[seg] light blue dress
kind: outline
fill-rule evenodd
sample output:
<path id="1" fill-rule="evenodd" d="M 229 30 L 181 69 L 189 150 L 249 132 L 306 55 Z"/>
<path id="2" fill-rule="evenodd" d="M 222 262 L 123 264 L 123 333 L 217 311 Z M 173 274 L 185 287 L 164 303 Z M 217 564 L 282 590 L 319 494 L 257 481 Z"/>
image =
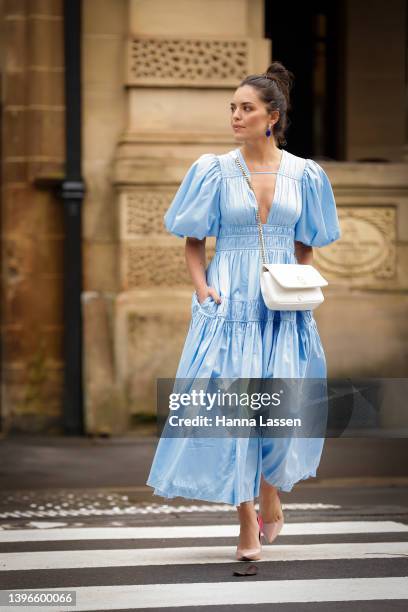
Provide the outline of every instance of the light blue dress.
<path id="1" fill-rule="evenodd" d="M 233 157 L 238 156 L 249 177 L 250 173 L 240 150 L 236 148 L 224 154 L 202 154 L 190 167 L 164 217 L 166 230 L 180 237 L 197 237 L 216 236 L 216 251 L 206 270 L 207 284 L 216 289 L 222 300 L 219 305 L 210 297 L 199 303 L 195 291 L 192 296 L 191 320 L 175 378 L 327 378 L 325 355 L 312 311 L 271 311 L 264 304 L 260 288 L 260 257 L 255 198 Z M 167 438 L 162 435 L 158 443 L 147 482 L 154 490 L 154 494 L 167 498 L 180 497 L 238 505 L 259 496 L 261 474 L 281 491 L 289 492 L 298 481 L 315 476 L 323 448 L 324 438 L 264 438 L 260 437 L 228 438 Z M 276 179 L 274 199 L 263 229 L 268 263 L 297 263 L 294 250 L 294 240 L 315 247 L 323 247 L 341 237 L 334 196 L 328 177 L 320 165 L 313 160 L 295 156 L 284 149 Z"/>

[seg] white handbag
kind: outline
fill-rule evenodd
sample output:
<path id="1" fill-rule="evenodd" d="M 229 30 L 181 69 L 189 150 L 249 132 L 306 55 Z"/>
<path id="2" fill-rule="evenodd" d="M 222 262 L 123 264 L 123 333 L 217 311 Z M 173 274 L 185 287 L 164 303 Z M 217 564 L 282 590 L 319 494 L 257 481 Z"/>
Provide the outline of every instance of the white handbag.
<path id="1" fill-rule="evenodd" d="M 260 288 L 265 303 L 268 308 L 274 310 L 313 310 L 325 300 L 321 287 L 328 285 L 328 281 L 324 278 L 316 268 L 308 264 L 275 264 L 267 263 L 263 235 L 263 230 L 258 206 L 256 213 L 260 246 L 262 258 L 260 277 Z M 257 201 L 253 187 L 237 156 L 235 160 L 242 172 L 250 188 L 254 193 L 256 203 Z"/>

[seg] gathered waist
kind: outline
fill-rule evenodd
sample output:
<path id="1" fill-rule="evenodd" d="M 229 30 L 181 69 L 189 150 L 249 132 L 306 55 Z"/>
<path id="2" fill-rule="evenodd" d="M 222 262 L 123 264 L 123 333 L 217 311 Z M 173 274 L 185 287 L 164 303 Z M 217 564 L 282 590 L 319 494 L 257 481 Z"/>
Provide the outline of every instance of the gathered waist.
<path id="1" fill-rule="evenodd" d="M 249 224 L 247 225 L 230 225 L 220 228 L 216 243 L 216 251 L 242 249 L 252 249 L 256 250 L 260 248 L 258 228 L 258 224 Z M 263 233 L 265 249 L 280 249 L 294 253 L 294 228 L 286 226 L 270 225 L 263 225 Z"/>

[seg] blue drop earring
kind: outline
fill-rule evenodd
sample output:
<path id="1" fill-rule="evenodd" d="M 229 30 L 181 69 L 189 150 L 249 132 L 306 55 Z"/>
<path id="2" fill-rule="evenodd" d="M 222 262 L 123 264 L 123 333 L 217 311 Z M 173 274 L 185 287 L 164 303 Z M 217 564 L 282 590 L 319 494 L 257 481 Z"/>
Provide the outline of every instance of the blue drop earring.
<path id="1" fill-rule="evenodd" d="M 266 131 L 266 137 L 268 137 L 268 139 L 271 135 L 271 132 L 272 134 L 270 127 L 271 129 L 271 125 L 270 123 Z"/>

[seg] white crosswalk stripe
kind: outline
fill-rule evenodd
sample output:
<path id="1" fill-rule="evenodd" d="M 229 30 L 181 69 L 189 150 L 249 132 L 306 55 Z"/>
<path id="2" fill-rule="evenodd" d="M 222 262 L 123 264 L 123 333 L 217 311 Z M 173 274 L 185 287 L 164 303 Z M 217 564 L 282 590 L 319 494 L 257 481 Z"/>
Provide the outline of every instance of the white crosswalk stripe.
<path id="1" fill-rule="evenodd" d="M 0 531 L 0 579 L 4 591 L 24 583 L 25 578 L 36 586 L 29 591 L 45 591 L 72 590 L 76 592 L 76 606 L 46 606 L 47 610 L 69 611 L 138 610 L 142 609 L 205 606 L 213 606 L 215 612 L 221 605 L 247 606 L 251 604 L 262 604 L 408 600 L 408 525 L 395 521 L 334 521 L 318 522 L 286 523 L 276 543 L 263 546 L 262 561 L 256 562 L 259 569 L 258 576 L 232 579 L 232 570 L 246 565 L 235 561 L 235 546 L 239 530 L 236 524 L 214 525 L 164 525 L 159 526 L 22 529 Z M 271 580 L 280 566 L 293 562 L 303 564 L 334 561 L 356 563 L 355 575 L 342 576 L 339 568 L 333 577 L 333 565 L 326 577 L 280 579 Z M 386 564 L 400 563 L 394 575 L 390 570 L 379 575 L 358 575 L 363 563 L 374 562 L 382 559 L 382 572 Z M 169 573 L 165 578 L 153 569 L 162 568 L 171 571 L 173 566 L 183 567 L 183 574 L 172 581 Z M 126 584 L 114 584 L 118 577 L 118 568 L 128 572 L 137 570 L 134 579 Z M 187 545 L 182 540 L 199 538 L 199 545 Z M 18 606 L 20 611 L 32 612 L 33 606 Z M 219 542 L 220 538 L 231 538 L 231 545 Z M 108 575 L 108 569 L 112 575 L 108 585 L 103 582 Z M 298 542 L 300 537 L 310 538 L 310 543 Z M 220 579 L 212 580 L 218 567 Z M 343 536 L 348 538 L 346 542 L 340 541 Z M 92 584 L 86 581 L 93 575 Z M 264 568 L 269 570 L 260 575 Z"/>
<path id="2" fill-rule="evenodd" d="M 58 551 L 25 552 L 24 556 L 20 553 L 5 553 L 0 556 L 0 571 L 33 570 L 80 568 L 91 568 L 133 566 L 182 565 L 216 563 L 230 563 L 234 560 L 232 546 L 202 546 L 200 547 L 189 547 L 142 549 L 131 549 L 109 550 L 108 555 L 106 550 L 64 551 L 63 555 Z M 280 561 L 303 561 L 323 559 L 347 559 L 388 558 L 406 554 L 408 557 L 408 542 L 382 542 L 380 543 L 343 544 L 329 544 L 291 545 L 285 546 L 276 544 L 272 547 L 265 547 L 263 554 L 263 561 L 275 562 Z"/>
<path id="3" fill-rule="evenodd" d="M 23 530 L 16 530 L 0 532 L 0 542 L 63 540 L 136 539 L 149 539 L 164 538 L 168 539 L 193 537 L 194 538 L 205 538 L 238 537 L 240 527 L 236 524 L 227 524 L 225 525 L 183 526 L 175 526 L 108 528 L 66 528 Z M 340 522 L 285 523 L 280 534 L 284 535 L 298 535 L 339 534 L 408 532 L 408 525 L 392 521 L 344 521 Z"/>
<path id="4" fill-rule="evenodd" d="M 407 598 L 408 578 L 383 578 L 322 579 L 315 581 L 305 580 L 261 581 L 249 583 L 205 583 L 150 585 L 135 585 L 77 588 L 77 606 L 58 606 L 58 612 L 80 612 L 110 610 L 161 608 L 195 606 L 245 605 L 267 603 L 289 603 L 351 601 L 393 600 Z M 33 608 L 24 606 L 17 608 L 22 612 L 32 612 Z"/>

